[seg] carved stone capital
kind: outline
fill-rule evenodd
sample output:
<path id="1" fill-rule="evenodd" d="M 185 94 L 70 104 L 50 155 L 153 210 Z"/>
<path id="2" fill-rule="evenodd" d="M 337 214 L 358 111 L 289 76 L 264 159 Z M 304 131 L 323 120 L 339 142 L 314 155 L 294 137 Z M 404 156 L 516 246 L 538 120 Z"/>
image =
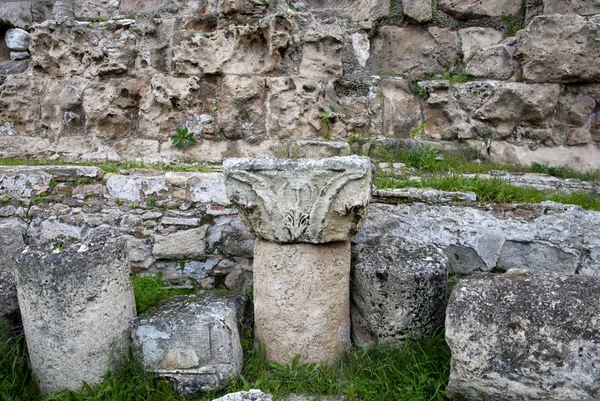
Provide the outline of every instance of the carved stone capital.
<path id="1" fill-rule="evenodd" d="M 228 159 L 223 163 L 228 198 L 236 205 L 241 217 L 248 228 L 255 236 L 270 241 L 282 243 L 322 243 L 348 240 L 360 229 L 366 215 L 366 208 L 370 200 L 373 171 L 373 165 L 368 157 L 349 156 L 323 159 L 290 159 L 254 158 Z"/>

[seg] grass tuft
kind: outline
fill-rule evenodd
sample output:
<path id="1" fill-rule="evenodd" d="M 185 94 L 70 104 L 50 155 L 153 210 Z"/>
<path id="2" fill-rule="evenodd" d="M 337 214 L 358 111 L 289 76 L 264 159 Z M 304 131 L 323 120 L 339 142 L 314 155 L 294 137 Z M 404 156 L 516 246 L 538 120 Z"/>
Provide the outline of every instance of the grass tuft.
<path id="1" fill-rule="evenodd" d="M 162 278 L 162 273 L 158 273 L 156 276 L 142 275 L 136 275 L 132 277 L 132 283 L 134 291 L 137 313 L 140 314 L 152 307 L 162 300 L 175 295 L 185 295 L 197 292 L 197 289 L 171 289 L 163 287 Z"/>

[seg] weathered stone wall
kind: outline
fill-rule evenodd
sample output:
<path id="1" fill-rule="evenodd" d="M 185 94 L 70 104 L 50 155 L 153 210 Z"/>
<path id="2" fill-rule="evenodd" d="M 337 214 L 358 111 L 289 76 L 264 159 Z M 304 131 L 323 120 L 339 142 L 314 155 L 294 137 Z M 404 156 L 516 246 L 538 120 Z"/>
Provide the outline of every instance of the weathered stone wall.
<path id="1" fill-rule="evenodd" d="M 251 283 L 255 239 L 247 230 L 228 200 L 221 173 L 183 173 L 134 170 L 119 174 L 105 173 L 94 167 L 17 167 L 0 169 L 0 259 L 3 263 L 0 273 L 1 316 L 15 311 L 14 284 L 11 277 L 11 258 L 27 244 L 44 249 L 80 241 L 93 228 L 106 225 L 119 229 L 127 238 L 130 268 L 133 272 L 162 273 L 165 279 L 181 283 L 193 278 L 205 289 L 223 285 L 233 289 L 243 289 Z M 402 238 L 408 237 L 435 246 L 445 252 L 455 272 L 464 274 L 517 267 L 545 271 L 600 276 L 600 213 L 582 210 L 578 207 L 553 204 L 510 206 L 492 206 L 478 204 L 465 194 L 441 194 L 435 191 L 414 189 L 403 194 L 380 190 L 369 207 L 365 226 L 352 240 L 354 245 L 366 244 L 382 234 Z M 394 205 L 379 202 L 401 201 L 406 203 Z"/>
<path id="2" fill-rule="evenodd" d="M 579 170 L 600 168 L 600 44 L 600 6 L 594 1 L 519 0 L 467 1 L 334 0 L 316 1 L 272 0 L 200 1 L 75 0 L 58 2 L 4 3 L 0 6 L 0 36 L 6 37 L 8 27 L 18 26 L 30 31 L 29 60 L 17 60 L 20 49 L 0 45 L 0 157 L 32 156 L 71 159 L 137 159 L 171 161 L 190 159 L 218 162 L 229 156 L 316 156 L 347 153 L 359 142 L 413 137 L 433 141 L 458 141 L 467 143 L 487 157 L 512 163 L 546 162 L 571 165 Z M 172 147 L 169 137 L 185 125 L 199 142 L 185 151 Z M 470 82 L 454 83 L 462 70 L 472 78 Z"/>

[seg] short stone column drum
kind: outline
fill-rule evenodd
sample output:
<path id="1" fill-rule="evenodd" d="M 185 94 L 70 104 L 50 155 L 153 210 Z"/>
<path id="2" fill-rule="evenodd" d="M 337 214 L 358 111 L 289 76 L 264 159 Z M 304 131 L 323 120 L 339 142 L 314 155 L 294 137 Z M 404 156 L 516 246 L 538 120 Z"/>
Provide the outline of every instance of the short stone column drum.
<path id="1" fill-rule="evenodd" d="M 362 225 L 370 199 L 373 170 L 370 158 L 350 156 L 310 160 L 305 159 L 281 160 L 268 158 L 258 159 L 230 159 L 225 161 L 224 168 L 228 197 L 237 207 L 242 219 L 250 231 L 257 237 L 254 253 L 254 294 L 255 332 L 261 342 L 266 346 L 268 359 L 286 364 L 298 354 L 303 362 L 331 363 L 346 351 L 350 344 L 349 281 L 351 255 L 349 241 Z"/>
<path id="2" fill-rule="evenodd" d="M 128 354 L 128 335 L 129 323 L 136 315 L 133 291 L 130 281 L 125 237 L 115 230 L 102 228 L 93 231 L 80 243 L 71 245 L 62 250 L 25 250 L 15 258 L 15 275 L 18 297 L 32 368 L 39 382 L 40 390 L 45 394 L 60 391 L 64 389 L 79 390 L 84 381 L 90 385 L 99 384 L 112 363 Z"/>

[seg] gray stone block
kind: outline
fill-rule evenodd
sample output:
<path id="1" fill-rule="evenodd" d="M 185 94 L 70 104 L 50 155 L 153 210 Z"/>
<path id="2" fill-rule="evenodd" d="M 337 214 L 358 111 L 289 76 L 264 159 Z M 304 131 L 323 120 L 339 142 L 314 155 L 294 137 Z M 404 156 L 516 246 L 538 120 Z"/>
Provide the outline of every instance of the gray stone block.
<path id="1" fill-rule="evenodd" d="M 503 275 L 481 274 L 459 281 L 452 293 L 447 311 L 446 324 L 446 339 L 452 351 L 451 375 L 447 390 L 451 398 L 471 400 L 494 400 L 498 401 L 552 399 L 600 399 L 600 327 L 597 320 L 600 315 L 600 278 L 577 275 L 562 275 L 513 269 Z"/>
<path id="2" fill-rule="evenodd" d="M 176 296 L 168 299 L 136 318 L 133 323 L 132 337 L 135 345 L 139 347 L 143 355 L 145 365 L 147 370 L 168 378 L 173 382 L 180 393 L 186 394 L 223 388 L 231 380 L 241 373 L 243 362 L 243 354 L 241 346 L 239 328 L 245 303 L 241 296 L 219 296 L 208 292 L 203 294 L 184 296 Z"/>
<path id="3" fill-rule="evenodd" d="M 352 334 L 354 343 L 362 345 L 373 343 L 376 335 L 380 344 L 399 344 L 407 338 L 425 338 L 443 325 L 448 269 L 448 260 L 441 250 L 434 246 L 417 241 L 383 235 L 355 244 L 353 251 L 351 290 L 352 304 L 351 310 L 352 322 Z"/>

